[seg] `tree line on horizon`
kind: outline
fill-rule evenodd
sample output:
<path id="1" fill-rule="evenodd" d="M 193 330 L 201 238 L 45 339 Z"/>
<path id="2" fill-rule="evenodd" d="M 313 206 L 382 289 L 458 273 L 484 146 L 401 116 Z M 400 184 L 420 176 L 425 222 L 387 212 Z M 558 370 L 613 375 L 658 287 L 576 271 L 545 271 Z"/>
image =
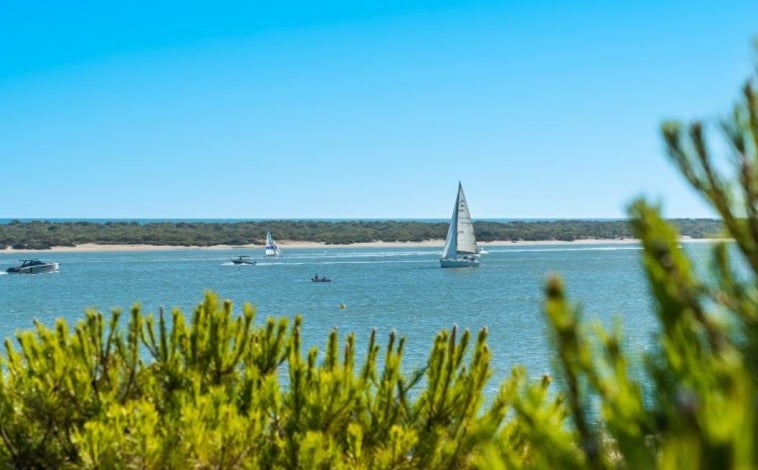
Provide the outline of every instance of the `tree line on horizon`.
<path id="1" fill-rule="evenodd" d="M 0 224 L 0 249 L 47 249 L 57 246 L 74 246 L 87 243 L 185 246 L 244 245 L 264 245 L 266 230 L 271 230 L 275 239 L 299 242 L 319 242 L 327 244 L 346 244 L 377 242 L 417 242 L 445 239 L 448 227 L 447 222 L 399 221 L 335 221 L 289 220 L 230 222 L 163 222 L 111 221 L 103 222 L 81 221 L 25 221 L 13 220 L 6 224 Z M 477 238 L 481 242 L 507 241 L 571 241 L 587 239 L 618 240 L 635 238 L 628 220 L 578 220 L 566 219 L 545 221 L 511 221 L 505 222 L 473 221 Z M 724 232 L 719 219 L 670 219 L 670 223 L 677 227 L 682 236 L 693 238 L 717 238 Z"/>

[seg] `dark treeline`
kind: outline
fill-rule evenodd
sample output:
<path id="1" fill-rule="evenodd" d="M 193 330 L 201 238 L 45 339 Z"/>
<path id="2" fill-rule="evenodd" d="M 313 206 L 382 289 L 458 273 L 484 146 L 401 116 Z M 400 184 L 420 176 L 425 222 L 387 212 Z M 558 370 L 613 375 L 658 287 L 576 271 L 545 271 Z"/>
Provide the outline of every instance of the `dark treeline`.
<path id="1" fill-rule="evenodd" d="M 119 221 L 101 223 L 84 221 L 70 222 L 30 221 L 24 222 L 15 220 L 5 224 L 0 224 L 0 249 L 43 249 L 58 246 L 74 246 L 85 243 L 196 246 L 264 244 L 266 230 L 270 229 L 277 240 L 320 242 L 328 244 L 349 244 L 367 242 L 416 242 L 445 239 L 448 223 L 413 221 L 337 221 L 285 220 L 258 222 L 167 222 L 144 223 Z M 628 220 L 595 221 L 577 220 L 554 220 L 550 221 L 511 221 L 507 222 L 475 221 L 476 238 L 481 242 L 504 241 L 570 241 L 586 239 L 627 239 L 633 237 Z M 713 219 L 676 219 L 671 221 L 677 226 L 683 236 L 694 238 L 717 238 L 722 231 L 721 221 Z"/>

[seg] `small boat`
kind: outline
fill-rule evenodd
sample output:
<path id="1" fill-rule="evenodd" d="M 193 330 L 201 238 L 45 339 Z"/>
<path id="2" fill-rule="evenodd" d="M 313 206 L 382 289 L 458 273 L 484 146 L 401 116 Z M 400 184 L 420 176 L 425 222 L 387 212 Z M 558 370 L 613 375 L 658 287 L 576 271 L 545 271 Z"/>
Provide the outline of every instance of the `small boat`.
<path id="1" fill-rule="evenodd" d="M 59 267 L 59 263 L 55 262 L 45 262 L 34 259 L 28 259 L 26 260 L 20 260 L 23 264 L 6 269 L 8 273 L 33 274 L 48 273 L 58 271 Z"/>
<path id="2" fill-rule="evenodd" d="M 281 255 L 281 251 L 273 239 L 271 235 L 270 230 L 267 230 L 266 238 L 265 253 L 266 257 L 273 257 Z"/>
<path id="3" fill-rule="evenodd" d="M 440 261 L 441 267 L 445 268 L 456 267 L 478 267 L 481 262 L 470 213 L 462 187 L 459 181 L 458 191 L 455 204 L 448 231 L 442 255 Z"/>
<path id="4" fill-rule="evenodd" d="M 256 263 L 254 260 L 250 260 L 248 255 L 241 255 L 236 258 L 231 260 L 235 265 L 255 265 Z"/>
<path id="5" fill-rule="evenodd" d="M 314 282 L 331 282 L 331 279 L 326 277 L 327 276 L 319 276 L 317 273 L 315 276 L 311 278 L 311 281 Z"/>

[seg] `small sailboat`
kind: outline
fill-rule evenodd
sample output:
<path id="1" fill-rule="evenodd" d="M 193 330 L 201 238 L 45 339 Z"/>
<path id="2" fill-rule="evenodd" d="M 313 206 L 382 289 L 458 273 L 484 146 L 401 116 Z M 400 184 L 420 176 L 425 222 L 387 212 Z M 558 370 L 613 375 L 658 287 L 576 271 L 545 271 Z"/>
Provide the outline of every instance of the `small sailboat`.
<path id="1" fill-rule="evenodd" d="M 266 238 L 265 253 L 266 257 L 273 257 L 281 255 L 281 251 L 273 239 L 271 235 L 270 230 L 267 230 Z"/>
<path id="2" fill-rule="evenodd" d="M 463 190 L 461 183 L 459 181 L 458 191 L 442 255 L 440 261 L 441 267 L 445 268 L 452 267 L 478 267 L 481 262 L 470 213 Z"/>

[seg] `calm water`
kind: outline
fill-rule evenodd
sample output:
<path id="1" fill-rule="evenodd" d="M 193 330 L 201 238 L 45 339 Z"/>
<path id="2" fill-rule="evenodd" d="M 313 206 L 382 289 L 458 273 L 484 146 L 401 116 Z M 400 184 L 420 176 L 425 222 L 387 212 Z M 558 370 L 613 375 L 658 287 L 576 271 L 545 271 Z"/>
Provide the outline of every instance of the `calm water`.
<path id="1" fill-rule="evenodd" d="M 42 253 L 40 259 L 61 262 L 60 273 L 39 275 L 0 275 L 0 337 L 5 338 L 19 330 L 32 328 L 33 318 L 51 326 L 56 317 L 65 317 L 72 326 L 88 307 L 106 312 L 118 307 L 127 310 L 138 301 L 147 313 L 177 307 L 189 314 L 208 288 L 233 301 L 238 310 L 245 301 L 258 308 L 257 324 L 269 316 L 293 316 L 299 313 L 304 317 L 304 343 L 322 347 L 331 328 L 337 328 L 341 335 L 355 331 L 358 344 L 363 348 L 372 329 L 376 329 L 383 344 L 393 329 L 407 338 L 406 367 L 423 365 L 436 331 L 456 325 L 476 331 L 487 326 L 496 372 L 492 387 L 516 364 L 525 364 L 533 377 L 549 371 L 552 358 L 548 351 L 542 307 L 542 285 L 549 274 L 558 273 L 564 278 L 570 297 L 581 304 L 585 319 L 596 319 L 607 325 L 620 316 L 631 348 L 640 352 L 649 347 L 656 327 L 640 266 L 640 250 L 635 244 L 602 245 L 509 246 L 489 247 L 480 269 L 439 269 L 439 248 L 335 248 L 289 249 L 281 259 L 265 260 L 261 253 L 239 249 L 88 253 Z M 241 254 L 248 254 L 258 261 L 256 266 L 233 266 L 228 260 Z M 1 253 L 0 271 L 18 263 L 19 253 Z M 704 260 L 708 249 L 706 244 L 687 245 L 695 260 Z M 311 283 L 310 278 L 317 273 L 334 279 L 332 283 Z"/>

